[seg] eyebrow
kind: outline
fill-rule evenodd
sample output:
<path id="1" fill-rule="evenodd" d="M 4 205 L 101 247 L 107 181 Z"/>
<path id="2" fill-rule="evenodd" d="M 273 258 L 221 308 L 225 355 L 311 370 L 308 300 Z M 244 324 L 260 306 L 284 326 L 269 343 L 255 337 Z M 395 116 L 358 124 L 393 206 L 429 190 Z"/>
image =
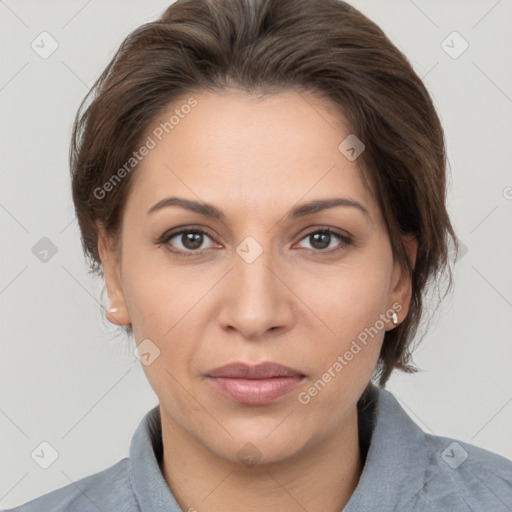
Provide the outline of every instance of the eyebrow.
<path id="1" fill-rule="evenodd" d="M 370 215 L 367 209 L 360 203 L 350 198 L 343 197 L 335 198 L 319 199 L 296 206 L 290 210 L 286 216 L 286 219 L 291 220 L 299 218 L 316 213 L 323 210 L 339 206 L 352 207 L 357 209 L 361 212 L 371 221 Z M 176 197 L 168 197 L 159 201 L 150 208 L 147 213 L 148 215 L 164 208 L 173 206 L 177 206 L 210 218 L 221 220 L 225 220 L 225 214 L 212 204 Z"/>

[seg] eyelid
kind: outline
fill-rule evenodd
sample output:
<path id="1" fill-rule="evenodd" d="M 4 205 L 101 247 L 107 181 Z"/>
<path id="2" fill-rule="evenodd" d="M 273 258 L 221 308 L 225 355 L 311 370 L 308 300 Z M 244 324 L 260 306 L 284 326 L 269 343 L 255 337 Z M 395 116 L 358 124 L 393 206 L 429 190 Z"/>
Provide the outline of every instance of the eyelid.
<path id="1" fill-rule="evenodd" d="M 301 242 L 309 236 L 315 233 L 319 233 L 326 232 L 338 238 L 340 243 L 334 248 L 325 250 L 304 248 L 304 250 L 311 254 L 318 255 L 324 255 L 326 256 L 335 254 L 344 250 L 349 246 L 354 245 L 353 237 L 349 234 L 337 228 L 318 225 L 302 234 L 297 244 Z"/>
<path id="2" fill-rule="evenodd" d="M 349 233 L 341 229 L 328 226 L 317 225 L 312 228 L 304 233 L 302 235 L 300 240 L 311 234 L 319 232 L 329 232 L 334 234 L 347 241 L 352 242 L 353 238 Z"/>
<path id="3" fill-rule="evenodd" d="M 173 238 L 181 234 L 191 232 L 195 232 L 206 235 L 216 243 L 216 237 L 206 228 L 202 226 L 186 225 L 184 226 L 180 226 L 166 231 L 157 239 L 156 244 L 166 244 Z M 198 254 L 205 251 L 204 248 L 203 250 L 191 251 L 186 251 L 190 253 Z M 178 252 L 183 252 L 181 251 L 175 251 Z"/>

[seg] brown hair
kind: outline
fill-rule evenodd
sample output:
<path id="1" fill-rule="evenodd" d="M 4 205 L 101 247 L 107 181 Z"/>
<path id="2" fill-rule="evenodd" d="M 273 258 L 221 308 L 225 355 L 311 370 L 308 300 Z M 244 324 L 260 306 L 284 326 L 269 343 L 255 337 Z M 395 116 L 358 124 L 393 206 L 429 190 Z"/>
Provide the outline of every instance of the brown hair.
<path id="1" fill-rule="evenodd" d="M 177 0 L 155 21 L 144 24 L 129 34 L 80 106 L 75 119 L 70 155 L 73 197 L 89 271 L 103 276 L 98 250 L 98 223 L 104 226 L 116 247 L 119 240 L 123 209 L 130 187 L 132 173 L 124 173 L 104 198 L 98 192 L 132 156 L 151 124 L 175 101 L 194 91 L 238 88 L 255 95 L 289 89 L 312 92 L 335 103 L 349 122 L 351 131 L 367 146 L 358 159 L 364 182 L 368 181 L 385 219 L 394 256 L 411 276 L 413 289 L 409 313 L 400 325 L 386 333 L 375 373 L 382 388 L 395 368 L 410 373 L 418 370 L 411 363 L 411 344 L 420 323 L 427 286 L 448 269 L 449 281 L 447 292 L 452 286 L 452 275 L 448 259 L 450 242 L 457 254 L 457 240 L 446 209 L 446 156 L 443 130 L 429 94 L 407 59 L 392 43 L 377 25 L 352 6 L 340 0 Z M 413 270 L 400 236 L 413 234 L 419 243 Z M 134 333 L 130 325 L 125 327 L 127 334 Z"/>

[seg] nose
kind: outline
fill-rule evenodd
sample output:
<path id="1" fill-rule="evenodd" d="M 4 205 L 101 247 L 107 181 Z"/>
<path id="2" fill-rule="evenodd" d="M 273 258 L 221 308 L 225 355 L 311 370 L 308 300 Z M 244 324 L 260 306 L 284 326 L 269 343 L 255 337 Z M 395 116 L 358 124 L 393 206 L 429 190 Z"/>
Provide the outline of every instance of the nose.
<path id="1" fill-rule="evenodd" d="M 233 268 L 222 282 L 222 303 L 219 315 L 219 321 L 223 329 L 238 331 L 243 338 L 249 340 L 260 340 L 271 332 L 275 335 L 290 329 L 293 321 L 293 295 L 290 284 L 286 282 L 287 278 L 275 263 L 270 250 L 265 250 L 252 261 L 244 255 L 243 251 L 234 255 Z"/>

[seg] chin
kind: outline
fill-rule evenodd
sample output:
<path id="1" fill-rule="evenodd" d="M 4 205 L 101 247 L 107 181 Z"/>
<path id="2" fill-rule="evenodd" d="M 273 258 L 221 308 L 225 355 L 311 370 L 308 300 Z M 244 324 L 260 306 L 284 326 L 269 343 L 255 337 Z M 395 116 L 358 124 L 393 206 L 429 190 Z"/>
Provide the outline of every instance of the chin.
<path id="1" fill-rule="evenodd" d="M 307 440 L 299 438 L 298 433 L 285 428 L 279 431 L 280 427 L 275 428 L 278 423 L 274 421 L 272 427 L 268 428 L 268 422 L 264 422 L 264 426 L 253 425 L 249 428 L 245 428 L 247 421 L 241 428 L 236 428 L 226 425 L 226 429 L 231 433 L 232 437 L 228 439 L 224 435 L 222 440 L 217 439 L 205 440 L 205 445 L 218 456 L 237 464 L 242 464 L 249 467 L 278 463 L 295 456 L 303 444 L 307 444 Z"/>

